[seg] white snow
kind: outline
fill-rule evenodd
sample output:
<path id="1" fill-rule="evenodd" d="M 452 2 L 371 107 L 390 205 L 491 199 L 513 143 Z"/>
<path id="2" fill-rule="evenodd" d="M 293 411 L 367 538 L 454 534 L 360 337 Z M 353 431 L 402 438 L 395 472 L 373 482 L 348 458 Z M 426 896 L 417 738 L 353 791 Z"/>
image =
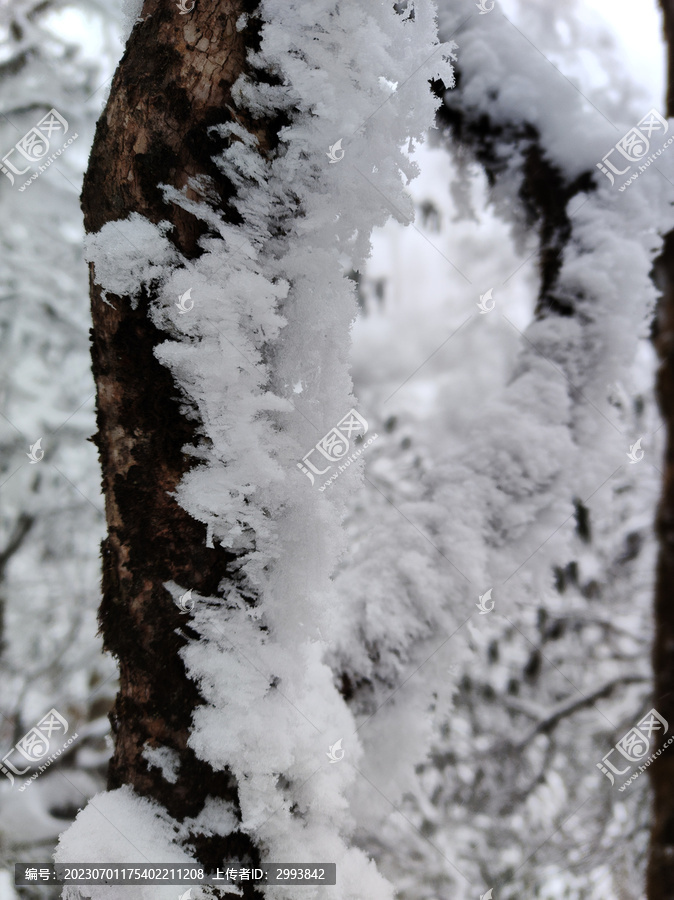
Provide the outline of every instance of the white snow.
<path id="1" fill-rule="evenodd" d="M 329 745 L 355 731 L 354 721 L 324 660 L 327 645 L 348 607 L 330 580 L 345 543 L 340 526 L 347 500 L 359 485 L 356 463 L 324 495 L 314 490 L 295 464 L 355 405 L 349 373 L 349 338 L 357 307 L 347 268 L 360 268 L 370 251 L 371 228 L 393 217 L 410 222 L 413 210 L 404 185 L 419 172 L 408 153 L 432 123 L 436 102 L 428 89 L 428 79 L 441 76 L 450 85 L 449 47 L 438 46 L 432 3 L 415 2 L 413 18 L 384 4 L 363 7 L 359 2 L 265 0 L 260 6 L 264 24 L 256 64 L 277 74 L 278 85 L 240 78 L 233 93 L 236 103 L 262 116 L 285 111 L 290 123 L 280 131 L 280 151 L 267 160 L 237 123 L 213 129 L 231 140 L 217 162 L 238 190 L 236 205 L 245 223 L 239 227 L 221 222 L 218 212 L 167 189 L 166 196 L 205 220 L 218 237 L 204 238 L 198 260 L 181 259 L 172 249 L 165 230 L 135 216 L 109 224 L 87 241 L 87 256 L 104 291 L 138 300 L 142 287 L 156 296 L 148 313 L 171 336 L 154 351 L 182 388 L 185 406 L 198 416 L 202 441 L 190 451 L 198 462 L 178 486 L 178 502 L 207 527 L 210 542 L 239 552 L 243 583 L 259 598 L 252 609 L 234 587 L 224 585 L 220 604 L 198 604 L 191 619 L 202 638 L 187 645 L 183 654 L 190 676 L 199 683 L 207 704 L 196 709 L 190 746 L 216 768 L 230 767 L 238 779 L 243 829 L 262 846 L 268 859 L 337 861 L 339 877 L 334 900 L 389 899 L 394 893 L 365 854 L 349 845 L 353 824 L 344 795 L 362 751 L 356 737 L 344 741 L 346 759 L 334 766 L 325 758 Z M 94 801 L 126 816 L 126 834 L 137 835 L 169 852 L 161 812 L 119 790 Z M 96 814 L 85 811 L 61 843 L 60 858 L 76 845 L 82 850 Z M 269 897 L 299 897 L 296 888 L 268 888 Z M 344 157 L 331 164 L 327 150 L 341 139 Z M 194 307 L 183 313 L 175 304 L 188 289 Z M 300 895 L 308 900 L 321 889 L 302 887 Z M 100 838 L 96 835 L 85 848 L 88 859 Z M 226 834 L 232 822 L 212 823 Z M 112 852 L 125 852 L 117 839 Z"/>

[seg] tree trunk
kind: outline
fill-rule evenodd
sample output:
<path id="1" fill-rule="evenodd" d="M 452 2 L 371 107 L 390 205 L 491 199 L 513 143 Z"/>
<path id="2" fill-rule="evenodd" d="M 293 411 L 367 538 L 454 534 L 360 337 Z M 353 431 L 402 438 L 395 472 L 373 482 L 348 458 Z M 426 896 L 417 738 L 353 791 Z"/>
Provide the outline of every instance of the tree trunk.
<path id="1" fill-rule="evenodd" d="M 185 642 L 180 630 L 191 633 L 186 619 L 163 585 L 170 580 L 208 596 L 216 593 L 234 558 L 220 547 L 207 548 L 206 528 L 178 505 L 172 494 L 191 462 L 181 449 L 195 442 L 196 425 L 181 413 L 177 387 L 169 370 L 156 359 L 152 349 L 166 337 L 148 318 L 146 293 L 135 309 L 129 298 L 110 296 L 105 303 L 91 263 L 92 345 L 93 368 L 97 389 L 97 442 L 102 465 L 108 534 L 103 544 L 103 596 L 99 619 L 105 647 L 120 660 L 120 688 L 111 719 L 116 744 L 109 772 L 109 790 L 128 784 L 140 795 L 158 801 L 178 822 L 200 813 L 207 796 L 237 801 L 236 783 L 227 772 L 216 772 L 186 746 L 193 709 L 202 702 L 196 686 L 188 678 L 178 651 Z M 210 158 L 219 147 L 207 134 L 209 126 L 229 120 L 231 85 L 246 68 L 246 52 L 258 39 L 251 0 L 219 0 L 215 3 L 197 3 L 189 15 L 181 15 L 177 4 L 147 0 L 116 72 L 107 106 L 99 122 L 81 197 L 87 233 L 97 233 L 105 224 L 138 213 L 155 223 L 164 220 L 174 225 L 168 236 L 186 257 L 196 258 L 203 225 L 184 210 L 164 200 L 158 184 L 183 189 L 192 176 L 208 176 L 225 212 L 233 192 Z M 221 865 L 224 856 L 258 862 L 252 842 L 240 833 L 236 840 L 192 835 L 191 845 L 200 862 L 211 869 Z M 169 784 L 157 768 L 150 768 L 142 753 L 144 744 L 175 750 L 180 761 L 178 782 Z M 275 134 L 273 123 L 244 123 L 266 150 Z M 249 13 L 246 27 L 237 31 L 237 20 Z M 198 197 L 190 187 L 186 196 Z"/>
<path id="2" fill-rule="evenodd" d="M 674 587 L 674 241 L 674 231 L 665 236 L 662 254 L 655 269 L 662 295 L 659 301 L 654 329 L 654 342 L 661 361 L 656 386 L 658 400 L 667 433 L 662 492 L 656 522 L 659 545 L 654 604 L 655 636 L 652 656 L 654 675 L 654 706 L 670 725 L 667 736 L 658 735 L 653 751 L 660 749 L 674 727 L 674 608 L 672 598 Z M 650 900 L 669 900 L 674 894 L 674 754 L 670 747 L 649 769 L 653 795 L 653 804 L 650 851 L 647 875 L 647 895 Z M 674 116 L 674 1 L 661 0 L 669 58 L 667 110 L 668 117 Z"/>

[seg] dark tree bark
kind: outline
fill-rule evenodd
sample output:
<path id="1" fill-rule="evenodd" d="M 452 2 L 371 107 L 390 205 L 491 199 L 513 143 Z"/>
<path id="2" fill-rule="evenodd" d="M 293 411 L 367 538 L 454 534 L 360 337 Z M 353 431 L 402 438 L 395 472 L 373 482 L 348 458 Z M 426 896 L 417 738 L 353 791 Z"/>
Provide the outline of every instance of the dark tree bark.
<path id="1" fill-rule="evenodd" d="M 652 656 L 654 675 L 654 706 L 670 725 L 667 736 L 658 735 L 656 749 L 661 749 L 674 726 L 674 231 L 666 235 L 662 253 L 655 266 L 656 281 L 662 292 L 654 325 L 654 342 L 661 362 L 657 377 L 657 395 L 666 430 L 666 446 L 662 490 L 656 523 L 659 545 L 654 602 L 655 636 Z M 670 746 L 649 769 L 653 795 L 651 838 L 647 878 L 647 895 L 650 900 L 670 900 L 674 895 L 674 754 Z M 668 50 L 668 82 L 667 115 L 674 117 L 674 0 L 661 0 L 664 17 L 664 27 Z"/>
<path id="2" fill-rule="evenodd" d="M 154 326 L 147 315 L 149 297 L 144 294 L 135 310 L 128 297 L 109 296 L 110 305 L 102 300 L 93 265 L 90 273 L 93 369 L 97 387 L 97 442 L 102 465 L 108 534 L 103 544 L 103 597 L 99 619 L 106 649 L 118 658 L 121 687 L 111 717 L 116 746 L 109 770 L 109 789 L 130 784 L 139 795 L 157 800 L 178 821 L 199 814 L 208 795 L 237 802 L 237 787 L 229 772 L 215 772 L 186 746 L 193 710 L 202 702 L 196 685 L 188 679 L 179 652 L 190 626 L 162 584 L 170 580 L 206 595 L 215 595 L 223 578 L 231 577 L 232 556 L 220 548 L 207 548 L 205 527 L 187 514 L 171 496 L 191 461 L 180 449 L 195 442 L 196 423 L 181 415 L 178 390 L 169 371 L 153 356 L 153 347 L 168 337 Z M 214 3 L 196 3 L 190 15 L 181 15 L 177 4 L 147 0 L 116 73 L 107 105 L 98 125 L 82 196 L 86 232 L 98 232 L 105 224 L 138 213 L 155 223 L 167 219 L 174 227 L 168 236 L 186 258 L 196 258 L 203 225 L 189 213 L 163 201 L 160 183 L 183 189 L 195 200 L 199 196 L 187 183 L 194 176 L 207 176 L 227 218 L 239 221 L 229 204 L 234 192 L 210 158 L 222 146 L 208 136 L 209 126 L 232 119 L 231 87 L 247 66 L 246 53 L 257 44 L 259 25 L 252 0 L 218 0 Z M 225 858 L 259 862 L 250 838 L 239 833 L 231 839 L 192 834 L 190 844 L 200 862 L 210 869 L 222 865 Z M 181 760 L 178 781 L 172 785 L 142 757 L 144 743 L 174 750 Z M 279 123 L 242 121 L 237 119 L 257 136 L 262 153 L 272 148 Z M 247 26 L 239 31 L 235 25 L 242 15 L 248 13 Z"/>

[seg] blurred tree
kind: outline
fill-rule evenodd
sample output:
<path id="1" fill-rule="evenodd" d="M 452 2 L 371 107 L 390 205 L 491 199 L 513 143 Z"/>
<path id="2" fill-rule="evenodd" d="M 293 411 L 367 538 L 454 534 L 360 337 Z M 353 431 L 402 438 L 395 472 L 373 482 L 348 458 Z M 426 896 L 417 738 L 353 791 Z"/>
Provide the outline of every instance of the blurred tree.
<path id="1" fill-rule="evenodd" d="M 370 458 L 368 500 L 360 503 L 349 523 L 355 551 L 338 575 L 345 597 L 367 596 L 371 615 L 361 625 L 377 655 L 388 639 L 376 606 L 395 611 L 396 622 L 415 601 L 422 606 L 400 652 L 400 673 L 375 666 L 370 679 L 357 681 L 350 670 L 358 649 L 337 647 L 355 709 L 373 714 L 384 702 L 403 718 L 409 679 L 438 677 L 433 705 L 438 721 L 430 760 L 419 764 L 419 784 L 411 786 L 402 809 L 418 831 L 396 817 L 368 835 L 367 846 L 406 897 L 475 896 L 479 880 L 499 897 L 633 896 L 642 889 L 648 838 L 648 801 L 645 778 L 631 794 L 618 792 L 595 765 L 648 708 L 651 586 L 654 550 L 649 521 L 658 486 L 653 468 L 630 466 L 625 452 L 636 435 L 658 428 L 650 395 L 635 388 L 634 371 L 643 368 L 649 318 L 655 293 L 648 271 L 659 241 L 642 251 L 640 228 L 651 231 L 670 214 L 653 183 L 626 197 L 597 173 L 597 158 L 643 113 L 631 103 L 632 90 L 610 54 L 607 35 L 591 40 L 582 7 L 520 4 L 521 15 L 506 17 L 498 7 L 471 15 L 460 2 L 440 3 L 441 34 L 458 42 L 457 87 L 436 86 L 445 103 L 438 113 L 439 141 L 453 154 L 465 209 L 469 209 L 477 162 L 486 176 L 488 202 L 511 229 L 524 263 L 530 255 L 538 260 L 534 317 L 521 336 L 510 317 L 507 326 L 520 338 L 520 352 L 490 402 L 484 402 L 472 377 L 497 348 L 500 330 L 469 343 L 466 325 L 425 383 L 429 395 L 443 376 L 462 385 L 448 411 L 438 402 L 418 416 L 398 395 L 387 409 L 405 425 L 385 434 Z M 559 39 L 567 31 L 591 45 L 612 77 L 615 97 L 588 85 L 587 67 L 575 65 L 573 45 Z M 496 610 L 478 620 L 472 599 L 449 560 L 483 589 L 493 584 Z M 394 736 L 376 719 L 360 732 L 369 755 L 381 763 Z M 390 364 L 373 390 L 358 392 L 368 404 L 396 392 L 410 373 Z M 446 693 L 438 656 L 455 662 L 455 705 L 443 722 Z M 452 255 L 462 236 L 445 227 L 442 249 L 473 279 L 485 269 Z M 415 655 L 432 626 L 448 640 L 427 663 Z M 491 273 L 500 248 L 487 245 Z M 465 410 L 472 402 L 477 412 L 466 424 Z"/>
<path id="2" fill-rule="evenodd" d="M 119 5 L 82 0 L 0 2 L 0 158 L 54 108 L 78 137 L 28 189 L 0 172 L 0 400 L 0 596 L 2 647 L 0 658 L 0 757 L 53 706 L 65 716 L 78 739 L 36 782 L 21 792 L 21 780 L 0 779 L 0 866 L 11 868 L 14 859 L 45 860 L 64 825 L 102 785 L 107 761 L 107 715 L 114 693 L 115 673 L 112 661 L 102 656 L 96 632 L 96 610 L 100 599 L 98 545 L 104 526 L 96 451 L 87 440 L 93 429 L 93 383 L 90 366 L 86 267 L 83 260 L 81 215 L 78 200 L 87 152 L 100 109 L 101 93 L 120 50 L 117 36 Z M 26 454 L 39 437 L 44 457 L 31 465 Z"/>

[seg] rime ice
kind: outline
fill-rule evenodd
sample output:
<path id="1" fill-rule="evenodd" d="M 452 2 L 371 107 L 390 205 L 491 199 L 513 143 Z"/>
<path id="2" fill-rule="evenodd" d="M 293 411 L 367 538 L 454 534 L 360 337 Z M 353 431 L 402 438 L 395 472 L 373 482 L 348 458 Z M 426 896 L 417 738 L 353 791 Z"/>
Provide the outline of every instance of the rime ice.
<path id="1" fill-rule="evenodd" d="M 216 127 L 230 141 L 216 162 L 237 190 L 235 204 L 245 224 L 236 227 L 223 221 L 219 211 L 166 189 L 167 197 L 206 221 L 215 237 L 202 238 L 199 259 L 179 259 L 164 230 L 135 215 L 107 225 L 88 240 L 87 253 L 103 291 L 137 299 L 144 286 L 154 298 L 149 313 L 168 338 L 154 350 L 182 390 L 185 412 L 200 421 L 200 445 L 186 449 L 196 460 L 176 492 L 180 505 L 206 526 L 210 543 L 238 552 L 243 585 L 259 598 L 252 609 L 233 586 L 224 585 L 219 604 L 197 604 L 191 621 L 202 637 L 188 644 L 183 655 L 190 676 L 199 684 L 207 704 L 196 710 L 190 746 L 217 769 L 228 767 L 237 777 L 242 817 L 240 828 L 253 836 L 269 859 L 327 859 L 337 862 L 339 877 L 334 900 L 388 900 L 394 893 L 363 853 L 349 846 L 353 825 L 345 795 L 361 753 L 352 715 L 339 693 L 324 655 L 346 609 L 330 578 L 345 547 L 341 523 L 347 501 L 358 484 L 357 465 L 331 488 L 329 497 L 312 490 L 295 463 L 358 402 L 352 397 L 348 364 L 350 328 L 356 314 L 353 286 L 345 272 L 362 266 L 369 252 L 371 229 L 391 216 L 409 222 L 413 211 L 404 186 L 417 172 L 407 150 L 431 127 L 437 102 L 427 84 L 434 77 L 451 84 L 450 47 L 437 44 L 432 3 L 415 2 L 413 17 L 382 4 L 266 0 L 260 7 L 264 24 L 256 64 L 276 74 L 273 86 L 240 78 L 233 91 L 235 103 L 259 116 L 286 114 L 278 151 L 269 161 L 258 152 L 253 138 L 234 122 Z M 95 799 L 128 804 L 128 819 L 145 816 L 144 832 L 162 841 L 159 810 L 153 820 L 129 792 Z M 351 765 L 330 766 L 324 757 L 328 746 L 341 737 Z M 229 817 L 211 816 L 213 828 L 226 835 L 233 825 Z M 300 896 L 293 888 L 268 888 L 271 897 Z M 182 312 L 175 302 L 189 290 L 194 307 Z M 339 140 L 344 154 L 334 164 L 325 155 Z M 81 819 L 93 815 L 85 811 L 71 831 L 87 844 Z M 154 766 L 170 764 L 154 751 L 149 758 Z M 66 836 L 59 852 L 62 859 L 74 837 Z M 302 887 L 302 898 L 318 896 L 313 888 Z"/>

